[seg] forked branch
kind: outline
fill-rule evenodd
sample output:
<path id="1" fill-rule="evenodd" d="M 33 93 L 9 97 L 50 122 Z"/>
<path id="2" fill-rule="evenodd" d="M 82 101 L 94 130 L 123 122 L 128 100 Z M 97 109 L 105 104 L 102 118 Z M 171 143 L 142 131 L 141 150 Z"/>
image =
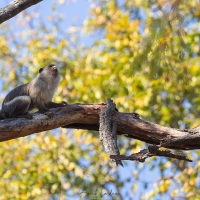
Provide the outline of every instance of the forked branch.
<path id="1" fill-rule="evenodd" d="M 95 130 L 98 131 L 99 129 L 99 117 L 101 109 L 106 106 L 105 104 L 87 105 L 82 105 L 75 104 L 73 105 L 69 105 L 65 107 L 55 109 L 52 111 L 54 114 L 53 118 L 49 118 L 43 114 L 35 113 L 32 119 L 8 119 L 0 121 L 0 141 L 4 141 L 12 139 L 26 136 L 31 134 L 53 129 L 60 127 L 79 129 Z M 200 128 L 190 129 L 185 130 L 177 129 L 161 126 L 157 124 L 140 119 L 136 113 L 122 113 L 114 110 L 112 117 L 113 122 L 117 124 L 117 131 L 116 129 L 118 135 L 125 135 L 126 137 L 140 140 L 150 144 L 153 144 L 172 149 L 187 150 L 196 149 L 200 149 Z"/>

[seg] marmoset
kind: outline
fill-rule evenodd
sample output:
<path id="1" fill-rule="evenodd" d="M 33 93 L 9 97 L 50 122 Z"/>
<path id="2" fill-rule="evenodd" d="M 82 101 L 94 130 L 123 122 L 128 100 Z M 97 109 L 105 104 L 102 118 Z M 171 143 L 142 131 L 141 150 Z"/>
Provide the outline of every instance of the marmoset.
<path id="1" fill-rule="evenodd" d="M 35 108 L 36 108 L 40 111 L 38 112 L 44 113 L 44 114 L 48 112 L 50 108 L 62 107 L 67 105 L 67 102 L 57 103 L 51 101 L 60 81 L 60 74 L 58 68 L 54 65 L 53 64 L 43 68 L 41 68 L 37 77 L 35 78 L 30 82 L 19 86 L 15 88 L 7 94 L 2 104 L 2 108 L 0 112 L 0 117 L 1 119 L 17 117 L 25 115 L 29 115 L 30 117 L 29 111 Z"/>

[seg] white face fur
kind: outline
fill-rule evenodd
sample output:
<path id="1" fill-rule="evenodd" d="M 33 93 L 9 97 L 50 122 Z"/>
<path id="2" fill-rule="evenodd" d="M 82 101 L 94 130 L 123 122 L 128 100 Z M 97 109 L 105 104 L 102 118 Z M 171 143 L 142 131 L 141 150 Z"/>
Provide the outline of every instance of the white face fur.
<path id="1" fill-rule="evenodd" d="M 54 65 L 50 65 L 48 66 L 40 69 L 39 72 L 40 73 L 39 76 L 40 77 L 44 79 L 49 83 L 53 83 L 53 84 L 55 83 L 57 85 L 56 83 L 59 83 L 60 79 L 60 74 L 58 68 Z"/>
<path id="2" fill-rule="evenodd" d="M 30 92 L 35 94 L 32 96 L 37 96 L 37 99 L 40 99 L 40 101 L 51 101 L 56 90 L 59 84 L 60 80 L 60 74 L 58 68 L 54 65 L 50 65 L 48 66 L 39 70 L 39 74 L 32 82 L 34 90 L 33 90 Z"/>

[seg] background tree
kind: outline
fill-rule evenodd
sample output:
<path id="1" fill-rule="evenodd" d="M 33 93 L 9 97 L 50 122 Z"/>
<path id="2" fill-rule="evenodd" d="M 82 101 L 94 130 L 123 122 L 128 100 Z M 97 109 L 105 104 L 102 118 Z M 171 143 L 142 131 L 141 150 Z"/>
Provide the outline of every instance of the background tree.
<path id="1" fill-rule="evenodd" d="M 0 40 L 1 74 L 2 90 L 6 91 L 33 78 L 40 67 L 50 63 L 56 63 L 61 68 L 62 80 L 56 96 L 55 101 L 59 101 L 65 98 L 71 103 L 100 103 L 108 98 L 112 97 L 120 111 L 126 112 L 135 111 L 143 118 L 163 125 L 178 128 L 186 128 L 199 125 L 199 70 L 200 53 L 198 28 L 200 15 L 199 5 L 197 1 L 184 2 L 180 1 L 171 1 L 171 5 L 164 1 L 116 1 L 92 0 L 90 11 L 83 27 L 72 27 L 68 33 L 63 29 L 62 23 L 66 20 L 57 12 L 58 4 L 54 5 L 49 22 L 39 21 L 36 11 L 19 16 L 19 20 L 23 18 L 23 22 L 18 31 L 6 23 L 1 27 Z M 185 152 L 194 156 L 195 160 L 192 164 L 163 158 L 151 158 L 144 164 L 139 164 L 135 162 L 125 163 L 125 169 L 118 168 L 114 169 L 109 167 L 107 155 L 104 151 L 98 137 L 93 132 L 60 129 L 28 137 L 9 141 L 0 144 L 1 163 L 0 168 L 1 177 L 0 184 L 0 199 L 46 199 L 53 198 L 57 199 L 79 197 L 82 191 L 89 192 L 84 197 L 90 199 L 91 191 L 96 192 L 100 195 L 111 190 L 118 194 L 116 198 L 158 198 L 181 197 L 186 198 L 199 197 L 199 180 L 198 175 L 199 161 L 199 151 Z M 136 152 L 146 145 L 142 141 L 119 138 L 121 154 Z M 92 45 L 84 45 L 80 39 L 80 32 L 83 28 L 89 34 L 95 34 L 96 38 Z"/>

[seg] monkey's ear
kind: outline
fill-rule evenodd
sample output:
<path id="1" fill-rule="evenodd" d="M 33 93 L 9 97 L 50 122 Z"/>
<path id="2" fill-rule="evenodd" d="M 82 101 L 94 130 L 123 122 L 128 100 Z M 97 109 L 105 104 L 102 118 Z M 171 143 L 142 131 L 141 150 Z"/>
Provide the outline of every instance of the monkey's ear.
<path id="1" fill-rule="evenodd" d="M 39 71 L 40 74 L 43 70 L 43 68 L 40 68 Z"/>

